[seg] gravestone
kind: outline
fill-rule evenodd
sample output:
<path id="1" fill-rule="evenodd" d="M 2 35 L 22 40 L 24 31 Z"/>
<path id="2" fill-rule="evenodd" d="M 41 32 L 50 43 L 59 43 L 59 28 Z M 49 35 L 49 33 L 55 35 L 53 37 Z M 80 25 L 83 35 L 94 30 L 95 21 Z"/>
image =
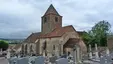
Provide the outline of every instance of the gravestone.
<path id="1" fill-rule="evenodd" d="M 56 60 L 56 64 L 68 64 L 68 59 L 64 58 L 59 58 L 61 59 Z"/>
<path id="2" fill-rule="evenodd" d="M 98 49 L 97 44 L 95 44 L 95 58 L 98 59 L 99 58 Z"/>
<path id="3" fill-rule="evenodd" d="M 37 57 L 35 56 L 33 56 L 29 58 L 29 62 L 34 62 Z"/>
<path id="4" fill-rule="evenodd" d="M 91 45 L 89 45 L 89 59 L 92 59 L 92 52 Z"/>
<path id="5" fill-rule="evenodd" d="M 50 57 L 50 61 L 51 63 L 55 63 L 58 58 L 56 57 L 58 56 L 52 56 L 54 57 Z"/>
<path id="6" fill-rule="evenodd" d="M 100 64 L 103 64 L 107 61 L 105 59 L 107 58 L 104 56 L 100 58 Z"/>
<path id="7" fill-rule="evenodd" d="M 29 58 L 25 57 L 23 58 L 21 58 L 17 60 L 17 64 L 29 64 Z"/>
<path id="8" fill-rule="evenodd" d="M 33 64 L 44 64 L 45 58 L 43 56 L 39 56 L 35 59 L 35 63 Z"/>
<path id="9" fill-rule="evenodd" d="M 14 57 L 12 57 L 8 59 L 9 63 L 10 64 L 17 64 L 17 62 L 18 58 Z"/>
<path id="10" fill-rule="evenodd" d="M 100 58 L 100 64 L 108 64 L 113 63 L 113 61 L 111 56 L 106 56 L 106 55 Z"/>

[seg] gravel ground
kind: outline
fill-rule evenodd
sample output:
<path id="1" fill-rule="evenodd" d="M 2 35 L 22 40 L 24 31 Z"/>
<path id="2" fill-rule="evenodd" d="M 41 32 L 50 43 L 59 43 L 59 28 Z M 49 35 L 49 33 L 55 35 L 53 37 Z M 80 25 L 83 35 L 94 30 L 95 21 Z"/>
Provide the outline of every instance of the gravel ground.
<path id="1" fill-rule="evenodd" d="M 8 64 L 8 60 L 2 57 L 2 59 L 0 56 L 0 64 Z"/>

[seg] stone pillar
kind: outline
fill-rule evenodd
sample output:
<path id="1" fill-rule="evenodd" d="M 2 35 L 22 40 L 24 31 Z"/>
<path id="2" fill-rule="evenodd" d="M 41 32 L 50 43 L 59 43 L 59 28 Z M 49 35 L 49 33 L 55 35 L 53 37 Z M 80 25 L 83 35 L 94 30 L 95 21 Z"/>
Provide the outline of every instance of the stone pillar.
<path id="1" fill-rule="evenodd" d="M 89 58 L 92 59 L 92 52 L 91 45 L 89 45 Z"/>
<path id="2" fill-rule="evenodd" d="M 96 58 L 99 58 L 98 51 L 97 44 L 95 44 L 95 54 Z"/>

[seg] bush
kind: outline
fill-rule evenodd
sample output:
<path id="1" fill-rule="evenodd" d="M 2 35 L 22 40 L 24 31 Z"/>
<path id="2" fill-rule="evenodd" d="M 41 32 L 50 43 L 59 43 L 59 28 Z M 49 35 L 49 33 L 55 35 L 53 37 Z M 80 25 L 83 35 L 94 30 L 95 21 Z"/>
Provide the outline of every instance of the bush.
<path id="1" fill-rule="evenodd" d="M 4 50 L 3 51 L 7 50 L 9 45 L 8 42 L 1 40 L 0 41 L 0 49 Z"/>

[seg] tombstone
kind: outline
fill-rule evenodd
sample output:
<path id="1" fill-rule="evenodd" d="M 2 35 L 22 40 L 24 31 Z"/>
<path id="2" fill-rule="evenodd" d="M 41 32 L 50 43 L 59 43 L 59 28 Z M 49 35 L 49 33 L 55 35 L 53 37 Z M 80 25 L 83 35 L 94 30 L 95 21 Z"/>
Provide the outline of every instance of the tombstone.
<path id="1" fill-rule="evenodd" d="M 113 62 L 113 61 L 111 56 L 106 56 L 107 62 Z"/>
<path id="2" fill-rule="evenodd" d="M 95 44 L 95 56 L 97 60 L 99 57 L 98 51 L 97 44 Z"/>
<path id="3" fill-rule="evenodd" d="M 103 64 L 107 61 L 105 59 L 107 58 L 104 56 L 100 58 L 100 64 Z"/>
<path id="4" fill-rule="evenodd" d="M 56 64 L 68 64 L 68 59 L 64 58 L 59 58 L 61 59 L 56 60 Z"/>
<path id="5" fill-rule="evenodd" d="M 21 58 L 17 60 L 17 64 L 29 64 L 29 58 L 25 57 L 23 58 Z"/>
<path id="6" fill-rule="evenodd" d="M 8 59 L 9 63 L 10 64 L 17 64 L 17 62 L 18 58 L 14 57 Z"/>
<path id="7" fill-rule="evenodd" d="M 35 63 L 33 64 L 44 64 L 45 58 L 43 56 L 39 56 L 35 59 Z"/>
<path id="8" fill-rule="evenodd" d="M 34 62 L 37 57 L 35 56 L 33 56 L 29 58 L 29 62 L 32 62 L 30 63 Z"/>
<path id="9" fill-rule="evenodd" d="M 89 45 L 89 59 L 92 59 L 92 52 L 91 45 Z"/>
<path id="10" fill-rule="evenodd" d="M 100 58 L 100 64 L 109 64 L 113 62 L 112 57 L 110 56 L 106 56 L 106 55 Z"/>
<path id="11" fill-rule="evenodd" d="M 110 52 L 108 48 L 106 50 L 106 55 L 108 55 L 109 57 L 110 53 Z"/>
<path id="12" fill-rule="evenodd" d="M 51 63 L 55 63 L 58 58 L 56 57 L 58 56 L 52 56 L 54 57 L 50 57 L 50 61 Z"/>

